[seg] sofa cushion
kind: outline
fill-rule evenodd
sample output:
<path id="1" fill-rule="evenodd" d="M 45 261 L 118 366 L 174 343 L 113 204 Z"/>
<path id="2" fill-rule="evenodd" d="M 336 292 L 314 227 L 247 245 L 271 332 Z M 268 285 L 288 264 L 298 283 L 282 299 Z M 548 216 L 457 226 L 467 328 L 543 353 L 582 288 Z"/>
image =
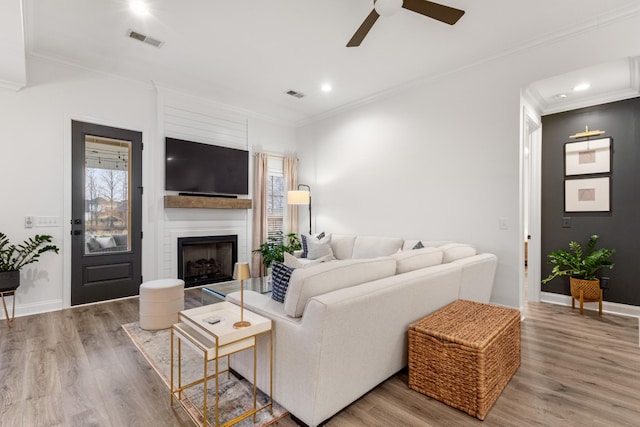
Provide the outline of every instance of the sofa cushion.
<path id="1" fill-rule="evenodd" d="M 373 236 L 357 236 L 355 240 L 352 257 L 354 259 L 365 259 L 391 255 L 399 251 L 402 247 L 403 243 L 403 239 L 397 238 Z"/>
<path id="2" fill-rule="evenodd" d="M 331 244 L 333 253 L 336 259 L 343 260 L 352 258 L 353 250 L 356 237 L 355 235 L 346 235 L 332 234 Z"/>
<path id="3" fill-rule="evenodd" d="M 334 260 L 335 258 L 332 254 L 322 257 L 315 259 L 303 258 L 299 258 L 294 255 L 284 252 L 284 264 L 291 268 L 306 268 L 319 263 Z"/>
<path id="4" fill-rule="evenodd" d="M 396 274 L 401 274 L 415 270 L 441 264 L 443 257 L 443 252 L 438 248 L 429 247 L 425 248 L 401 252 L 391 255 L 397 262 L 396 270 Z"/>
<path id="5" fill-rule="evenodd" d="M 291 275 L 295 269 L 287 266 L 283 263 L 277 261 L 273 263 L 272 270 L 272 299 L 279 302 L 284 302 L 286 293 L 288 288 Z"/>
<path id="6" fill-rule="evenodd" d="M 302 269 L 296 269 L 291 276 L 284 303 L 286 315 L 293 317 L 301 317 L 309 299 L 336 290 L 394 275 L 396 270 L 396 261 L 390 257 L 383 258 L 356 260 L 341 260 L 327 263 L 323 263 Z"/>
<path id="7" fill-rule="evenodd" d="M 477 254 L 476 248 L 468 244 L 460 243 L 449 243 L 439 247 L 443 252 L 443 263 L 451 262 L 456 260 L 473 256 Z"/>

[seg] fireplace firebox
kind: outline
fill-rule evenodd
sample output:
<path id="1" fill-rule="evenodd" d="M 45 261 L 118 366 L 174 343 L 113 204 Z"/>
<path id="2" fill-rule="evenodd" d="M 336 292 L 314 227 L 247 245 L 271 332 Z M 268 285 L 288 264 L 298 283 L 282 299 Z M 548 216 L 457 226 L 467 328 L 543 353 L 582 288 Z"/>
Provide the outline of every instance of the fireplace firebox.
<path id="1" fill-rule="evenodd" d="M 225 236 L 203 236 L 178 238 L 178 278 L 185 280 L 185 287 L 190 287 L 231 280 L 234 266 L 237 261 L 237 235 L 227 235 Z"/>

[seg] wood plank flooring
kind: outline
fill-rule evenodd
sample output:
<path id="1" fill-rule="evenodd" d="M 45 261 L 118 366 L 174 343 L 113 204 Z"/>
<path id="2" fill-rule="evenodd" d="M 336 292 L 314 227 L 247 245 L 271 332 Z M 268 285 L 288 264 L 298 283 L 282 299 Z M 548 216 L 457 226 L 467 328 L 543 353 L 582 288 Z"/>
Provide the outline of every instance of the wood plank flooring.
<path id="1" fill-rule="evenodd" d="M 333 417 L 326 425 L 331 427 L 400 426 L 640 426 L 640 348 L 638 344 L 638 319 L 603 314 L 599 319 L 597 312 L 585 311 L 584 317 L 567 307 L 530 303 L 526 310 L 526 319 L 522 325 L 522 364 L 483 422 L 409 389 L 406 372 L 400 372 Z M 0 320 L 0 427 L 72 426 L 190 426 L 191 422 L 181 408 L 169 406 L 169 391 L 132 344 L 120 326 L 138 319 L 138 298 L 132 298 L 37 315 L 17 318 L 12 329 Z M 186 308 L 200 306 L 200 289 L 186 291 Z M 289 416 L 274 425 L 281 427 L 296 426 L 295 422 Z"/>

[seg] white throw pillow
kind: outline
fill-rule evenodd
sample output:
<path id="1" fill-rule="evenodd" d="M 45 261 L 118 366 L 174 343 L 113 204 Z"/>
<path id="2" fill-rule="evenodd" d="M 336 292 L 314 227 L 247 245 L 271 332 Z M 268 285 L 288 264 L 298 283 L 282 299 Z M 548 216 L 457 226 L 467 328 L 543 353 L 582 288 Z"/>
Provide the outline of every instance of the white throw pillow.
<path id="1" fill-rule="evenodd" d="M 443 252 L 439 248 L 427 247 L 425 248 L 401 252 L 391 255 L 397 261 L 396 270 L 396 274 L 400 274 L 423 268 L 441 264 L 443 257 Z"/>
<path id="2" fill-rule="evenodd" d="M 115 239 L 111 236 L 99 236 L 94 239 L 98 242 L 98 243 L 102 249 L 114 248 L 116 246 Z"/>
<path id="3" fill-rule="evenodd" d="M 329 238 L 329 241 L 319 241 L 317 242 L 310 239 L 307 243 L 308 247 L 308 251 L 307 258 L 311 260 L 316 260 L 322 258 L 329 257 L 333 260 L 333 254 Z"/>
<path id="4" fill-rule="evenodd" d="M 301 234 L 302 253 L 301 258 L 309 258 L 309 249 L 311 245 L 319 243 L 326 243 L 330 244 L 332 236 L 324 232 L 320 232 L 322 233 L 309 235 L 307 234 Z"/>

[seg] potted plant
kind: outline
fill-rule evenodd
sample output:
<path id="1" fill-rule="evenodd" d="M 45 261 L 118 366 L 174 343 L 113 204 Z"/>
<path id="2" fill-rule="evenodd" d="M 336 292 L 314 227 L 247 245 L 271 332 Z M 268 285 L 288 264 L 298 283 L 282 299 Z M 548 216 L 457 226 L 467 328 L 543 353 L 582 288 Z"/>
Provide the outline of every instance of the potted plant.
<path id="1" fill-rule="evenodd" d="M 256 249 L 252 252 L 261 254 L 263 264 L 267 270 L 269 269 L 274 261 L 284 262 L 284 252 L 291 254 L 296 250 L 303 249 L 298 235 L 294 233 L 289 233 L 285 235 L 280 231 L 274 236 L 269 236 L 266 242 L 263 243 Z"/>
<path id="2" fill-rule="evenodd" d="M 612 269 L 614 265 L 609 258 L 615 253 L 615 249 L 609 249 L 605 248 L 595 249 L 596 243 L 599 237 L 598 235 L 591 235 L 587 243 L 586 252 L 584 252 L 580 244 L 574 241 L 569 242 L 570 252 L 561 249 L 553 252 L 547 255 L 548 263 L 555 265 L 548 277 L 541 282 L 544 284 L 555 278 L 561 276 L 570 276 L 570 287 L 572 299 L 572 307 L 575 298 L 580 301 L 582 315 L 582 302 L 600 302 L 600 313 L 601 315 L 602 297 L 602 291 L 599 286 L 600 282 L 596 275 L 597 272 L 604 268 Z"/>
<path id="3" fill-rule="evenodd" d="M 8 238 L 5 234 L 0 232 L 0 292 L 12 291 L 18 288 L 20 284 L 20 271 L 24 266 L 38 261 L 40 257 L 43 253 L 52 251 L 58 254 L 60 249 L 56 246 L 51 244 L 52 240 L 52 236 L 48 235 L 37 235 L 24 241 L 22 244 L 16 245 L 11 244 Z"/>

